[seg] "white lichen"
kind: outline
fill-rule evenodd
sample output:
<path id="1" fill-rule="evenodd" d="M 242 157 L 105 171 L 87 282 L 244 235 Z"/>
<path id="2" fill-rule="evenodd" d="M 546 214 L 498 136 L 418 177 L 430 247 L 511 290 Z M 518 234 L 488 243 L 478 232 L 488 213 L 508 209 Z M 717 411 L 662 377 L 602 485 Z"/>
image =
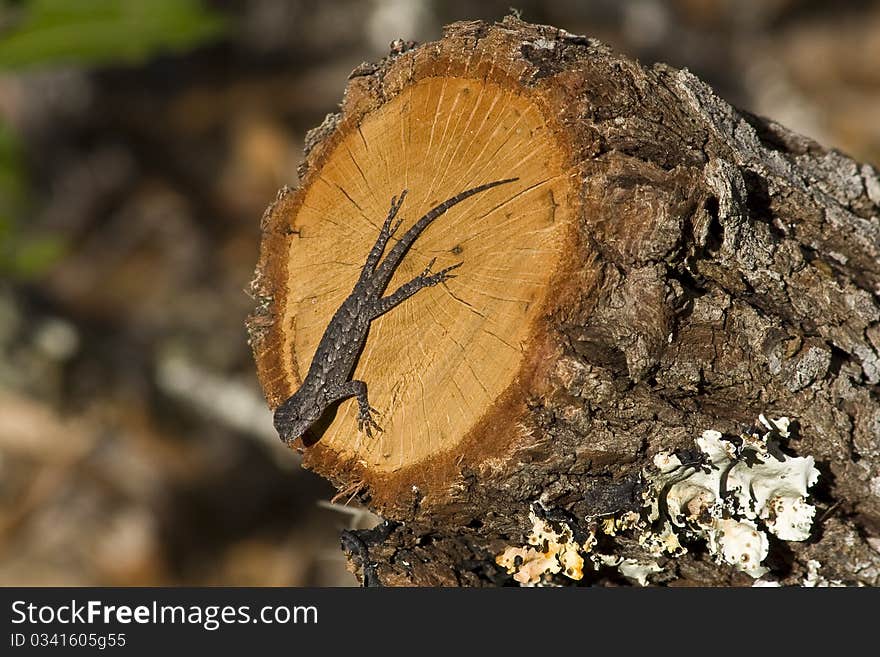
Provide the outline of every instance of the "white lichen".
<path id="1" fill-rule="evenodd" d="M 676 454 L 662 451 L 653 457 L 653 468 L 644 473 L 649 485 L 643 493 L 643 507 L 639 513 L 631 511 L 590 521 L 591 532 L 581 545 L 573 538 L 575 532 L 564 522 L 548 522 L 532 508 L 530 515 L 532 526 L 527 546 L 506 548 L 495 560 L 522 585 L 548 584 L 560 573 L 573 580 L 582 580 L 585 563 L 599 568 L 616 568 L 627 579 L 645 587 L 649 576 L 663 571 L 663 558 L 682 556 L 693 541 L 704 541 L 714 561 L 734 567 L 756 579 L 756 586 L 772 586 L 778 583 L 759 579 L 769 572 L 763 563 L 770 551 L 770 535 L 785 541 L 805 541 L 811 532 L 816 507 L 808 502 L 808 489 L 817 482 L 819 474 L 812 457 L 794 457 L 782 453 L 779 442 L 790 435 L 790 420 L 785 417 L 770 420 L 762 414 L 757 418 L 762 428 L 729 440 L 716 430 L 707 430 L 695 441 L 700 455 L 685 462 Z M 594 552 L 598 534 L 610 537 L 632 535 L 646 554 L 646 558 L 634 558 L 631 551 L 625 555 Z M 815 574 L 803 581 L 805 586 L 834 585 Z"/>
<path id="2" fill-rule="evenodd" d="M 554 50 L 556 45 L 554 41 L 542 38 L 537 38 L 532 44 L 535 48 L 539 49 L 548 50 Z"/>
<path id="3" fill-rule="evenodd" d="M 702 462 L 685 464 L 674 454 L 660 453 L 653 458 L 657 473 L 647 473 L 652 485 L 646 496 L 651 526 L 639 540 L 654 556 L 664 552 L 681 554 L 685 551 L 679 538 L 698 538 L 706 541 L 710 553 L 719 563 L 728 563 L 757 579 L 768 571 L 762 563 L 769 552 L 768 533 L 786 541 L 803 541 L 809 537 L 816 508 L 807 502 L 808 489 L 818 481 L 819 474 L 812 457 L 792 457 L 782 453 L 778 443 L 780 438 L 788 437 L 790 421 L 784 417 L 772 421 L 760 414 L 759 421 L 767 431 L 743 433 L 736 441 L 725 439 L 719 431 L 707 430 L 695 441 L 703 456 Z"/>
<path id="4" fill-rule="evenodd" d="M 658 573 L 664 570 L 656 561 L 643 561 L 631 558 L 625 558 L 617 566 L 620 573 L 628 579 L 637 583 L 641 586 L 647 586 L 649 575 Z"/>
<path id="5" fill-rule="evenodd" d="M 686 553 L 687 549 L 682 545 L 678 536 L 669 522 L 664 522 L 659 530 L 654 531 L 644 526 L 638 536 L 638 541 L 640 545 L 646 549 L 651 556 L 658 557 L 664 555 L 675 556 L 679 556 Z"/>
<path id="6" fill-rule="evenodd" d="M 820 561 L 810 559 L 807 563 L 807 574 L 801 586 L 811 588 L 816 587 L 820 588 L 835 587 L 846 587 L 844 583 L 838 580 L 829 580 L 820 575 L 819 571 L 821 567 Z"/>
<path id="7" fill-rule="evenodd" d="M 752 523 L 748 521 L 738 521 L 730 519 L 717 519 L 712 523 L 707 535 L 709 551 L 720 561 L 730 564 L 753 577 L 758 579 L 770 570 L 760 564 L 769 553 L 769 544 L 766 534 L 762 532 Z"/>

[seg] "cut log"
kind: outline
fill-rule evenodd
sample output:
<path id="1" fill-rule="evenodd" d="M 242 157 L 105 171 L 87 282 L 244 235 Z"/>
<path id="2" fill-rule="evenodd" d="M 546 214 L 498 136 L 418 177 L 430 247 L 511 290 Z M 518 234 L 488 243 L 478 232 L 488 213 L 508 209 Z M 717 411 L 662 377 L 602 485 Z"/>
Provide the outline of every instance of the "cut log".
<path id="1" fill-rule="evenodd" d="M 424 290 L 373 323 L 353 376 L 366 382 L 383 432 L 370 437 L 357 432 L 357 402 L 345 401 L 322 419 L 320 440 L 302 449 L 304 463 L 391 520 L 406 522 L 366 536 L 372 581 L 413 584 L 485 584 L 505 579 L 494 563 L 504 545 L 527 532 L 531 504 L 564 514 L 577 531 L 604 515 L 641 510 L 646 471 L 659 451 L 689 450 L 706 428 L 737 436 L 761 414 L 796 418 L 801 436 L 792 450 L 816 457 L 824 482 L 817 495 L 831 519 L 812 543 L 797 544 L 783 576 L 802 577 L 810 559 L 822 559 L 841 580 L 880 583 L 880 558 L 865 540 L 880 530 L 880 184 L 874 171 L 766 121 L 734 110 L 691 74 L 660 65 L 646 69 L 593 40 L 508 17 L 501 24 L 457 23 L 441 39 L 355 70 L 339 112 L 310 134 L 299 188 L 283 190 L 264 216 L 261 256 L 253 289 L 259 305 L 249 325 L 258 371 L 270 407 L 275 408 L 298 389 L 330 318 L 351 291 L 393 198 L 407 188 L 403 230 L 431 207 L 471 187 L 507 177 L 519 179 L 467 199 L 434 222 L 408 252 L 388 289 L 411 279 L 436 258 L 436 269 L 463 262 L 456 279 Z M 714 566 L 697 552 L 670 565 L 673 575 L 698 584 L 744 582 L 741 572 Z M 873 564 L 870 576 L 856 574 L 856 560 Z"/>
<path id="2" fill-rule="evenodd" d="M 446 74 L 454 64 L 441 53 L 421 49 L 397 59 L 396 81 L 386 80 L 381 98 L 352 86 L 332 132 L 312 152 L 302 186 L 295 192 L 284 191 L 267 216 L 264 265 L 265 285 L 272 287 L 273 336 L 262 342 L 267 348 L 257 353 L 261 374 L 272 407 L 285 400 L 301 383 L 328 322 L 355 284 L 393 197 L 407 189 L 399 235 L 430 208 L 470 187 L 515 176 L 513 183 L 480 194 L 452 208 L 419 237 L 388 286 L 390 291 L 414 277 L 436 258 L 436 269 L 463 262 L 453 281 L 422 292 L 374 322 L 353 376 L 366 382 L 383 431 L 371 438 L 357 432 L 357 401 L 345 401 L 325 423 L 321 439 L 307 453 L 306 464 L 346 487 L 362 483 L 382 510 L 417 495 L 442 504 L 456 470 L 496 456 L 516 440 L 515 413 L 523 407 L 537 369 L 544 363 L 546 342 L 544 322 L 572 282 L 570 259 L 580 251 L 574 218 L 578 204 L 574 159 L 543 93 L 527 93 L 509 71 L 484 58 L 459 62 L 456 74 Z"/>

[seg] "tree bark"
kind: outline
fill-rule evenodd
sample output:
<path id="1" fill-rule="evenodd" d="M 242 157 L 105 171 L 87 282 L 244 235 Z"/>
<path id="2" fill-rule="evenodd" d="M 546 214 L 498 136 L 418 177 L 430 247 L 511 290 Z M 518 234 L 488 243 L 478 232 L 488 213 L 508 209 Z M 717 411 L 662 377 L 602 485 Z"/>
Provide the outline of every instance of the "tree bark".
<path id="1" fill-rule="evenodd" d="M 264 217 L 262 254 L 253 288 L 259 303 L 249 327 L 261 381 L 273 409 L 296 389 L 301 377 L 314 343 L 293 320 L 307 315 L 292 299 L 316 285 L 322 270 L 295 272 L 301 232 L 323 234 L 302 209 L 315 203 L 321 178 L 329 179 L 348 136 L 382 118 L 396 126 L 417 109 L 400 101 L 440 79 L 434 98 L 449 90 L 498 88 L 506 106 L 517 107 L 531 130 L 518 149 L 537 152 L 541 168 L 519 172 L 511 155 L 486 172 L 486 181 L 519 175 L 543 192 L 523 195 L 513 214 L 545 216 L 540 243 L 553 245 L 551 257 L 524 262 L 508 285 L 516 290 L 522 271 L 541 271 L 512 331 L 521 348 L 509 367 L 491 355 L 469 358 L 479 381 L 501 380 L 479 400 L 480 409 L 445 433 L 433 452 L 401 452 L 400 462 L 387 467 L 350 433 L 303 449 L 305 463 L 385 516 L 388 523 L 345 542 L 353 564 L 369 582 L 387 585 L 487 585 L 512 582 L 495 560 L 506 546 L 523 545 L 533 504 L 582 534 L 609 515 L 640 512 L 654 456 L 662 452 L 691 453 L 695 438 L 709 428 L 737 437 L 760 416 L 794 418 L 798 430 L 785 448 L 789 454 L 812 455 L 821 474 L 811 493 L 818 510 L 809 541 L 773 541 L 767 563 L 781 583 L 803 582 L 811 560 L 821 562 L 823 577 L 853 584 L 880 585 L 880 245 L 880 180 L 874 168 L 827 149 L 774 123 L 731 107 L 690 72 L 661 64 L 645 67 L 588 38 L 508 17 L 499 23 L 465 22 L 447 26 L 442 41 L 399 52 L 354 71 L 340 112 L 309 134 L 300 190 L 284 190 Z M 705 585 L 748 585 L 753 579 L 693 548 L 684 556 L 661 559 L 665 572 L 659 581 Z M 390 170 L 371 192 L 385 204 L 402 183 Z M 461 107 L 437 99 L 438 125 L 456 125 Z M 464 167 L 474 156 L 451 155 L 447 145 L 433 166 Z M 344 288 L 362 262 L 354 258 L 338 272 L 324 272 Z M 636 553 L 636 540 L 622 535 L 606 538 L 620 554 Z M 487 236 L 514 250 L 523 246 L 498 226 Z M 598 569 L 580 582 L 621 582 L 613 571 Z M 440 410 L 447 415 L 469 400 L 443 396 Z M 363 248 L 369 250 L 368 234 L 353 221 L 342 224 L 342 233 L 364 233 Z M 416 432 L 392 414 L 392 436 Z M 428 249 L 411 263 L 403 276 L 423 268 Z M 387 207 L 370 213 L 379 225 Z M 454 254 L 455 241 L 435 245 Z M 455 225 L 469 226 L 466 208 Z M 374 176 L 366 170 L 363 195 Z M 468 250 L 460 279 L 468 275 Z"/>

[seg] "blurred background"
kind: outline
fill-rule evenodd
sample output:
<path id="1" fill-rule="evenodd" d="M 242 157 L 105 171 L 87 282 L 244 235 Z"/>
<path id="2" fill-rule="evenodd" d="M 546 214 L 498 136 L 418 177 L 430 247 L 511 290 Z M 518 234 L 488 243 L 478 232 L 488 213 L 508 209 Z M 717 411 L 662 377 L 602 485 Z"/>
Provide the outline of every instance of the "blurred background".
<path id="1" fill-rule="evenodd" d="M 442 25 L 457 19 L 500 19 L 514 0 L 473 2 L 428 0 L 0 0 L 0 585 L 354 585 L 338 546 L 340 529 L 370 525 L 370 514 L 328 503 L 334 492 L 326 482 L 299 467 L 296 455 L 281 447 L 260 393 L 243 324 L 252 304 L 246 293 L 257 257 L 260 216 L 281 185 L 295 185 L 304 134 L 337 107 L 349 72 L 361 62 L 382 57 L 395 37 L 425 41 L 439 38 Z M 522 18 L 597 37 L 645 63 L 663 61 L 695 71 L 728 100 L 876 165 L 880 162 L 880 2 L 801 0 L 592 0 L 546 2 L 518 0 Z"/>

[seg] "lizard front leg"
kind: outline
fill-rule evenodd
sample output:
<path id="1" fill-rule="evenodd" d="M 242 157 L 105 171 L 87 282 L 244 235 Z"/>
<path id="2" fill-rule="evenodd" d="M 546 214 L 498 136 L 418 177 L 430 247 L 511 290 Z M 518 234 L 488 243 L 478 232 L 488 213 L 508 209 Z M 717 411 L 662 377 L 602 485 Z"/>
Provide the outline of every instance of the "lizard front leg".
<path id="1" fill-rule="evenodd" d="M 432 274 L 431 269 L 437 259 L 434 258 L 421 274 L 401 286 L 391 294 L 378 300 L 371 317 L 374 319 L 389 311 L 424 288 L 434 286 L 455 277 L 455 275 L 448 273 L 464 264 L 460 262 L 445 268 L 438 272 Z"/>
<path id="2" fill-rule="evenodd" d="M 359 380 L 351 380 L 336 388 L 328 397 L 330 404 L 356 396 L 359 408 L 358 419 L 358 431 L 365 431 L 368 436 L 372 438 L 372 429 L 382 432 L 382 428 L 378 425 L 372 417 L 372 412 L 379 412 L 372 408 L 369 404 L 367 393 L 367 384 Z"/>

